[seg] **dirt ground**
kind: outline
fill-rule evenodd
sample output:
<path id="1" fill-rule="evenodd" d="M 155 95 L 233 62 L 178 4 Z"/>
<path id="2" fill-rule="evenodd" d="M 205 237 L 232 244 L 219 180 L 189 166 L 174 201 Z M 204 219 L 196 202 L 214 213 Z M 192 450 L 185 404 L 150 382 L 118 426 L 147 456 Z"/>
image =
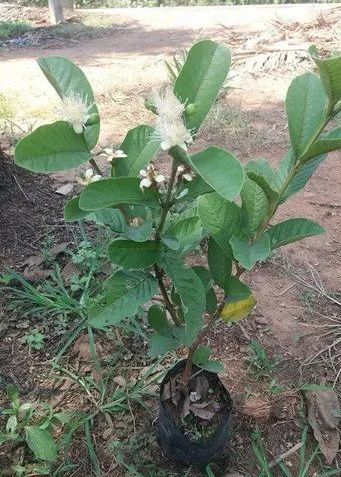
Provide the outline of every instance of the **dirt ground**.
<path id="1" fill-rule="evenodd" d="M 229 88 L 223 96 L 214 115 L 209 118 L 192 151 L 213 144 L 231 150 L 243 163 L 252 158 L 265 157 L 275 166 L 284 155 L 288 143 L 284 104 L 285 93 L 292 78 L 312 66 L 304 52 L 312 42 L 323 47 L 340 44 L 341 7 L 336 5 L 304 5 L 215 7 L 103 10 L 95 13 L 112 17 L 117 28 L 101 37 L 63 45 L 50 43 L 48 48 L 11 48 L 0 51 L 0 91 L 15 103 L 15 121 L 25 127 L 29 124 L 36 126 L 53 118 L 53 107 L 57 99 L 35 62 L 36 58 L 49 55 L 60 55 L 70 58 L 83 68 L 91 82 L 101 111 L 102 122 L 101 145 L 119 145 L 127 130 L 143 122 L 152 122 L 152 116 L 144 109 L 143 102 L 153 89 L 168 80 L 164 61 L 199 38 L 209 38 L 225 42 L 231 47 L 234 60 Z M 257 424 L 261 426 L 273 459 L 299 441 L 301 430 L 297 386 L 304 383 L 335 385 L 336 392 L 341 393 L 341 380 L 335 381 L 341 363 L 323 355 L 314 366 L 305 365 L 306 361 L 328 343 L 319 326 L 328 323 L 328 317 L 340 315 L 340 309 L 317 290 L 320 282 L 328 293 L 341 294 L 341 168 L 340 153 L 332 153 L 310 182 L 304 192 L 294 197 L 279 211 L 278 220 L 301 216 L 315 220 L 326 228 L 327 234 L 286 247 L 285 251 L 252 272 L 248 278 L 258 300 L 256 311 L 251 319 L 232 330 L 222 327 L 212 333 L 208 341 L 225 365 L 226 373 L 220 377 L 230 391 L 235 402 L 234 430 L 229 468 L 253 476 L 258 475 L 251 449 L 250 434 Z M 26 175 L 11 168 L 10 178 L 0 193 L 5 220 L 1 221 L 0 271 L 9 266 L 20 267 L 21 262 L 37 249 L 46 226 L 54 229 L 56 240 L 70 239 L 70 232 L 62 224 L 62 198 L 54 192 L 60 185 L 75 181 L 75 174 L 56 174 L 49 178 Z M 267 384 L 251 376 L 245 358 L 249 342 L 257 338 L 272 355 L 281 355 L 281 366 L 275 378 L 286 391 L 275 397 L 268 393 Z M 14 343 L 4 341 L 1 362 L 9 374 L 6 356 Z M 225 461 L 219 468 L 223 476 L 229 465 Z M 19 352 L 13 360 L 13 368 L 18 367 Z M 162 170 L 167 171 L 167 161 L 161 158 Z M 341 465 L 340 452 L 334 466 Z M 108 476 L 123 475 L 111 473 L 106 466 Z M 257 55 L 258 64 L 249 60 Z M 289 54 L 293 51 L 298 52 L 295 57 Z M 26 376 L 19 372 L 21 381 Z M 302 285 L 302 279 L 311 286 Z"/>

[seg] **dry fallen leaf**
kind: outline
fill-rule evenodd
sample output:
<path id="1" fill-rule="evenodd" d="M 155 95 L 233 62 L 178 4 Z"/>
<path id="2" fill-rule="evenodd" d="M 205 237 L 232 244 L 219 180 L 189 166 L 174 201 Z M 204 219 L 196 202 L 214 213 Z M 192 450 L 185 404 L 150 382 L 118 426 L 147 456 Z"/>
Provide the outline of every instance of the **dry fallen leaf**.
<path id="1" fill-rule="evenodd" d="M 127 383 L 126 384 L 126 379 L 122 376 L 116 376 L 113 380 L 115 384 L 116 384 L 121 387 L 125 387 Z"/>
<path id="2" fill-rule="evenodd" d="M 340 436 L 338 430 L 340 410 L 340 403 L 336 392 L 332 390 L 326 391 L 315 391 L 306 393 L 306 397 L 308 406 L 308 421 L 314 431 L 314 435 L 319 444 L 320 449 L 326 459 L 326 462 L 330 465 L 334 459 L 338 451 L 340 442 Z"/>
<path id="3" fill-rule="evenodd" d="M 74 184 L 69 184 L 71 183 L 63 185 L 54 191 L 60 195 L 64 195 L 64 196 L 69 194 L 73 190 L 74 186 Z"/>

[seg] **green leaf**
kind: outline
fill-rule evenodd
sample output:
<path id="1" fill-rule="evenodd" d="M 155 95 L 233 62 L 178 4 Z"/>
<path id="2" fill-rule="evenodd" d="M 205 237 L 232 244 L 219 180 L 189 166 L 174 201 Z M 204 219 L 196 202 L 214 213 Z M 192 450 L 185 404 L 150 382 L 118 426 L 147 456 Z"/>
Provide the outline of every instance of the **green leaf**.
<path id="1" fill-rule="evenodd" d="M 30 134 L 19 141 L 15 149 L 15 160 L 18 165 L 33 172 L 47 173 L 68 170 L 89 161 L 92 157 L 88 150 L 87 146 L 82 135 L 75 134 L 71 126 L 62 120 L 49 125 L 40 126 Z"/>
<path id="2" fill-rule="evenodd" d="M 290 219 L 275 225 L 267 231 L 270 240 L 271 250 L 310 236 L 319 235 L 325 233 L 325 229 L 317 223 L 308 219 L 300 218 Z"/>
<path id="3" fill-rule="evenodd" d="M 231 277 L 226 288 L 225 292 L 226 294 L 225 303 L 236 303 L 246 299 L 250 297 L 252 293 L 251 289 L 247 285 L 240 281 L 238 277 Z"/>
<path id="4" fill-rule="evenodd" d="M 191 156 L 191 163 L 193 168 L 204 180 L 208 184 L 222 197 L 228 200 L 234 199 L 241 191 L 245 178 L 244 170 L 240 162 L 231 154 L 221 148 L 211 147 L 204 151 L 193 156 Z"/>
<path id="5" fill-rule="evenodd" d="M 154 296 L 157 286 L 157 281 L 153 275 L 143 272 L 125 272 L 121 271 L 112 275 L 104 284 L 103 291 L 98 301 L 90 309 L 88 314 L 89 320 L 89 324 L 95 328 L 104 329 L 109 325 L 114 325 L 119 323 L 125 318 L 135 315 L 139 307 L 144 304 Z"/>
<path id="6" fill-rule="evenodd" d="M 256 262 L 262 260 L 266 260 L 269 256 L 271 252 L 269 236 L 265 234 L 252 244 L 247 240 L 243 240 L 236 237 L 231 237 L 230 241 L 235 259 L 245 268 L 249 270 L 254 266 Z"/>
<path id="7" fill-rule="evenodd" d="M 181 299 L 183 305 L 185 325 L 185 344 L 190 345 L 196 337 L 202 326 L 203 320 L 202 316 L 206 308 L 205 289 L 200 279 L 193 270 L 187 268 L 183 262 L 175 254 L 170 252 L 165 255 L 160 265 L 164 268 L 166 272 L 171 279 L 175 288 Z"/>
<path id="8" fill-rule="evenodd" d="M 151 218 L 145 218 L 141 224 L 137 226 L 132 225 L 126 228 L 126 236 L 132 240 L 136 241 L 137 242 L 144 242 L 149 239 L 153 229 L 153 222 Z"/>
<path id="9" fill-rule="evenodd" d="M 230 279 L 232 268 L 232 259 L 226 255 L 221 247 L 216 243 L 214 239 L 210 238 L 208 244 L 208 265 L 215 283 L 220 287 L 225 290 L 228 283 Z"/>
<path id="10" fill-rule="evenodd" d="M 104 208 L 121 204 L 144 205 L 154 208 L 159 206 L 159 195 L 157 191 L 152 189 L 145 189 L 143 192 L 139 187 L 140 180 L 137 178 L 118 177 L 120 178 L 115 177 L 110 179 L 104 179 L 93 183 L 86 187 L 80 196 L 79 205 L 83 210 L 90 211 L 102 209 Z"/>
<path id="11" fill-rule="evenodd" d="M 266 195 L 262 188 L 249 178 L 247 178 L 241 191 L 242 205 L 242 217 L 245 217 L 246 226 L 250 237 L 254 237 L 258 229 L 264 222 L 266 220 L 269 209 L 269 203 Z"/>
<path id="12" fill-rule="evenodd" d="M 99 225 L 104 226 L 108 226 L 117 233 L 125 233 L 127 229 L 127 225 L 123 215 L 121 211 L 117 209 L 111 208 L 106 208 L 104 209 L 98 210 L 94 212 L 88 212 L 87 220 L 92 221 Z"/>
<path id="13" fill-rule="evenodd" d="M 229 242 L 230 238 L 240 230 L 240 208 L 234 203 L 226 200 L 216 193 L 212 193 L 201 196 L 198 200 L 198 213 L 201 221 L 205 229 L 207 229 L 214 239 L 224 251 L 226 255 L 231 256 L 231 248 Z"/>
<path id="14" fill-rule="evenodd" d="M 201 222 L 199 216 L 193 216 L 191 217 L 187 217 L 171 226 L 165 231 L 165 235 L 173 237 L 178 240 L 180 245 L 181 253 L 187 252 L 194 249 L 203 237 L 203 230 Z"/>
<path id="15" fill-rule="evenodd" d="M 321 156 L 322 155 L 333 151 L 341 148 L 341 128 L 337 128 L 329 133 L 327 135 L 313 143 L 304 155 L 300 158 L 300 162 L 304 163 L 305 162 L 317 156 Z"/>
<path id="16" fill-rule="evenodd" d="M 163 250 L 162 244 L 160 242 L 154 241 L 137 242 L 132 240 L 115 239 L 108 247 L 108 255 L 110 260 L 114 263 L 126 269 L 137 269 L 146 268 L 154 264 L 160 260 L 162 256 Z"/>
<path id="17" fill-rule="evenodd" d="M 309 160 L 300 166 L 293 174 L 287 186 L 284 190 L 281 197 L 281 203 L 283 203 L 289 198 L 303 189 L 320 164 L 322 164 L 326 158 L 326 155 L 322 155 Z"/>
<path id="18" fill-rule="evenodd" d="M 216 373 L 220 373 L 224 372 L 224 366 L 220 361 L 214 360 L 209 360 L 208 362 L 202 365 L 200 365 L 201 368 L 209 372 Z"/>
<path id="19" fill-rule="evenodd" d="M 168 321 L 165 309 L 161 308 L 157 305 L 152 305 L 148 310 L 148 321 L 149 325 L 153 330 L 162 335 L 169 334 L 170 330 L 170 325 Z"/>
<path id="20" fill-rule="evenodd" d="M 57 457 L 57 446 L 54 440 L 49 431 L 45 429 L 41 429 L 36 426 L 26 426 L 25 429 L 26 436 L 25 439 L 29 448 L 33 453 L 37 459 L 39 459 L 50 462 L 54 462 Z"/>
<path id="21" fill-rule="evenodd" d="M 214 313 L 217 307 L 217 298 L 214 290 L 212 286 L 213 282 L 212 276 L 210 270 L 209 270 L 202 266 L 193 266 L 192 269 L 200 279 L 202 282 L 206 292 L 206 311 L 209 313 Z"/>
<path id="22" fill-rule="evenodd" d="M 139 177 L 139 171 L 145 168 L 147 165 L 159 150 L 160 142 L 157 138 L 152 127 L 144 125 L 141 125 L 128 132 L 120 148 L 127 156 L 126 158 L 122 158 L 114 159 L 113 163 L 114 175 L 116 176 Z"/>
<path id="23" fill-rule="evenodd" d="M 274 173 L 268 161 L 264 159 L 255 159 L 257 160 L 252 160 L 247 163 L 245 167 L 245 170 L 247 174 L 252 173 L 259 175 L 265 178 L 266 181 L 270 184 L 273 178 Z"/>
<path id="24" fill-rule="evenodd" d="M 226 79 L 229 69 L 231 61 L 231 54 L 229 49 L 223 45 L 209 40 L 204 40 L 195 44 L 189 51 L 185 62 L 177 78 L 174 88 L 174 92 L 179 99 L 184 103 L 194 105 L 194 111 L 185 114 L 187 128 L 193 130 L 198 130 L 203 121 L 214 103 Z"/>
<path id="25" fill-rule="evenodd" d="M 55 56 L 52 56 L 38 59 L 38 63 L 45 76 L 61 98 L 68 96 L 73 92 L 81 93 L 83 99 L 90 108 L 89 115 L 97 115 L 97 121 L 93 124 L 85 126 L 83 134 L 86 143 L 89 151 L 93 149 L 97 143 L 100 131 L 100 124 L 99 120 L 98 109 L 94 101 L 94 95 L 90 84 L 82 70 L 76 66 L 73 62 L 66 58 Z"/>
<path id="26" fill-rule="evenodd" d="M 156 333 L 150 337 L 149 342 L 150 345 L 149 354 L 150 357 L 154 358 L 160 355 L 164 355 L 168 353 L 177 349 L 180 345 L 180 341 L 175 337 L 171 335 L 161 335 Z"/>
<path id="27" fill-rule="evenodd" d="M 214 192 L 210 185 L 207 184 L 202 177 L 198 176 L 191 182 L 186 182 L 182 181 L 178 184 L 177 189 L 176 198 L 177 196 L 177 202 L 183 201 L 190 202 L 197 198 L 198 196 L 212 192 Z"/>
<path id="28" fill-rule="evenodd" d="M 341 55 L 334 56 L 326 59 L 322 59 L 319 57 L 319 53 L 315 45 L 309 48 L 309 52 L 319 69 L 320 76 L 326 92 L 328 96 L 329 100 L 329 113 L 339 100 L 341 100 Z"/>
<path id="29" fill-rule="evenodd" d="M 90 214 L 90 212 L 80 209 L 79 204 L 79 196 L 70 200 L 65 204 L 64 209 L 64 218 L 66 222 L 74 222 L 82 219 Z"/>
<path id="30" fill-rule="evenodd" d="M 325 108 L 327 101 L 327 96 L 319 76 L 313 73 L 308 72 L 294 79 L 289 87 L 286 98 L 286 108 L 288 120 L 288 124 L 292 148 L 296 159 L 300 157 L 316 136 L 320 131 L 326 119 L 326 113 Z"/>
<path id="31" fill-rule="evenodd" d="M 193 358 L 193 363 L 199 366 L 203 364 L 207 363 L 212 354 L 212 349 L 206 346 L 199 346 L 194 353 Z"/>

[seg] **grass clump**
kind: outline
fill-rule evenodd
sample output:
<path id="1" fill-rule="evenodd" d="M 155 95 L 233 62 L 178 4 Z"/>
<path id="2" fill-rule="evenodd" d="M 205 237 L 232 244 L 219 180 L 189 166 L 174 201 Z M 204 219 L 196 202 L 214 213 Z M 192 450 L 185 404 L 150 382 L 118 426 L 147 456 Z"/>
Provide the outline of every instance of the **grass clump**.
<path id="1" fill-rule="evenodd" d="M 30 22 L 20 20 L 0 20 L 0 39 L 6 39 L 19 36 L 24 34 L 29 31 L 33 28 Z"/>

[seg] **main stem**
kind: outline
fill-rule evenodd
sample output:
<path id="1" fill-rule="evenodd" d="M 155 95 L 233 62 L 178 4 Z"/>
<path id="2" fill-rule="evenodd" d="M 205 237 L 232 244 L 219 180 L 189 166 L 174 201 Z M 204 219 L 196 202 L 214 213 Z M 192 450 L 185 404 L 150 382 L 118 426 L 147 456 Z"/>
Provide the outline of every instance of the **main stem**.
<path id="1" fill-rule="evenodd" d="M 162 211 L 160 221 L 157 227 L 155 236 L 156 240 L 160 240 L 162 231 L 169 211 L 172 205 L 172 192 L 174 185 L 176 177 L 177 170 L 177 166 L 175 161 L 173 161 L 171 175 L 167 191 L 165 200 L 162 204 Z M 155 275 L 158 281 L 158 283 L 165 305 L 175 324 L 179 326 L 182 324 L 180 319 L 173 304 L 168 295 L 163 279 L 163 270 L 159 268 L 156 263 L 154 266 Z"/>
<path id="2" fill-rule="evenodd" d="M 192 344 L 189 349 L 185 369 L 181 380 L 181 384 L 185 387 L 187 387 L 190 378 L 192 373 L 193 361 L 193 357 L 195 352 L 205 336 L 206 336 L 213 326 L 218 318 L 219 318 L 223 309 L 225 305 L 224 300 L 219 306 L 213 315 L 211 315 L 207 325 L 204 330 L 199 333 L 196 339 Z"/>

